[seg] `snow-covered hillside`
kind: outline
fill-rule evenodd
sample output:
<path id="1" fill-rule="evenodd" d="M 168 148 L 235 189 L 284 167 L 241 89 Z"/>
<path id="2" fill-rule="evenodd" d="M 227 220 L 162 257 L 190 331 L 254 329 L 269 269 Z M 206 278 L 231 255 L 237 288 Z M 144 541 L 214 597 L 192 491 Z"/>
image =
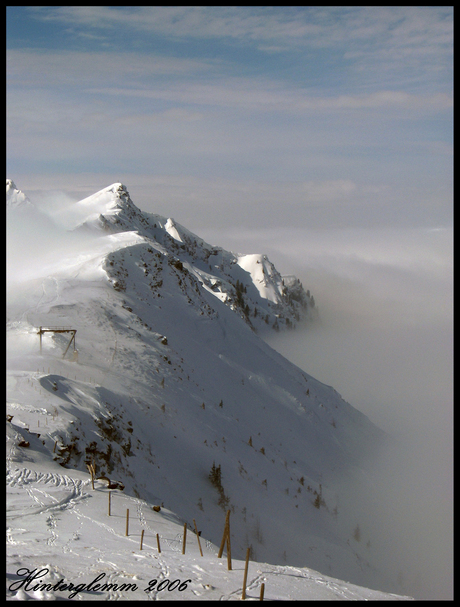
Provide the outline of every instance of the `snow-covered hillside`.
<path id="1" fill-rule="evenodd" d="M 251 580 L 258 582 L 271 571 L 273 587 L 282 575 L 297 578 L 286 583 L 295 595 L 288 595 L 283 582 L 271 598 L 314 598 L 321 588 L 338 598 L 357 598 L 348 585 L 326 579 L 325 575 L 382 590 L 397 591 L 396 581 L 386 577 L 376 568 L 372 526 L 368 524 L 368 504 L 358 496 L 372 492 L 372 469 L 384 436 L 367 418 L 344 401 L 336 391 L 303 372 L 268 346 L 256 333 L 262 329 L 292 327 L 300 320 L 314 314 L 314 301 L 294 277 L 283 279 L 264 255 L 237 255 L 209 245 L 172 220 L 139 211 L 122 184 L 115 184 L 71 207 L 72 225 L 44 261 L 40 251 L 30 256 L 27 274 L 17 277 L 8 294 L 7 484 L 9 495 L 8 544 L 9 585 L 21 567 L 50 569 L 50 577 L 91 581 L 101 570 L 116 578 L 129 574 L 144 582 L 152 577 L 191 578 L 189 598 L 232 598 L 241 584 L 214 559 L 215 546 L 220 544 L 226 511 L 231 511 L 231 546 L 233 558 L 242 560 L 249 546 L 252 561 L 267 562 Z M 123 512 L 108 520 L 103 513 L 108 481 L 97 480 L 92 491 L 87 464 L 95 465 L 95 476 L 118 484 L 114 502 L 132 509 L 134 529 L 163 534 L 172 556 L 157 556 L 151 535 L 145 554 L 133 546 L 121 554 L 130 539 L 123 536 Z M 208 550 L 202 559 L 185 560 L 177 551 L 180 524 L 195 520 Z M 146 573 L 145 562 L 149 556 L 157 573 Z M 153 504 L 162 505 L 161 513 L 150 512 Z M 10 215 L 18 210 L 10 204 Z"/>

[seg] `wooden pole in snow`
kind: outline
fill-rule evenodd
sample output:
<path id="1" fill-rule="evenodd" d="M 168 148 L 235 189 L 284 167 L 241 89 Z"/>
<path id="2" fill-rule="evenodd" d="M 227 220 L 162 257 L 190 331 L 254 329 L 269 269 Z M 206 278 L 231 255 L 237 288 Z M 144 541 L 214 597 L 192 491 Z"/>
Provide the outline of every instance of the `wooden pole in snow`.
<path id="1" fill-rule="evenodd" d="M 126 531 L 125 535 L 128 536 L 129 520 L 129 509 L 127 509 L 126 514 Z"/>
<path id="2" fill-rule="evenodd" d="M 201 556 L 203 557 L 203 554 L 200 542 L 199 534 L 198 532 L 196 522 L 194 518 L 193 521 L 197 538 L 198 543 Z"/>
<path id="3" fill-rule="evenodd" d="M 158 552 L 161 553 L 160 542 L 159 535 L 158 533 L 156 534 L 157 542 Z"/>
<path id="4" fill-rule="evenodd" d="M 260 595 L 260 601 L 263 601 L 264 597 L 264 587 L 265 587 L 264 583 L 261 584 Z"/>
<path id="5" fill-rule="evenodd" d="M 108 496 L 108 516 L 111 516 L 111 491 L 109 491 Z"/>
<path id="6" fill-rule="evenodd" d="M 144 529 L 142 529 L 141 534 L 140 546 L 140 550 L 142 550 L 143 545 Z"/>
<path id="7" fill-rule="evenodd" d="M 220 547 L 218 554 L 218 558 L 221 558 L 227 537 L 227 535 L 229 532 L 229 527 L 230 511 L 231 510 L 227 511 L 225 523 L 224 531 Z"/>
<path id="8" fill-rule="evenodd" d="M 231 559 L 231 554 L 230 531 L 230 510 L 227 512 L 225 524 L 224 531 L 219 551 L 218 558 L 222 556 L 225 543 L 227 543 L 227 558 L 228 570 L 232 570 Z"/>
<path id="9" fill-rule="evenodd" d="M 91 478 L 92 488 L 94 491 L 94 486 L 95 470 L 95 466 L 94 462 L 89 463 L 91 464 L 87 464 L 88 471 L 90 472 Z"/>
<path id="10" fill-rule="evenodd" d="M 248 569 L 248 568 L 250 548 L 248 547 L 247 549 L 245 567 L 243 583 L 242 596 L 242 600 L 245 600 L 246 596 L 246 588 Z"/>
<path id="11" fill-rule="evenodd" d="M 182 554 L 185 554 L 186 543 L 186 539 L 187 525 L 188 524 L 184 523 L 183 544 L 182 547 Z"/>
<path id="12" fill-rule="evenodd" d="M 228 528 L 227 539 L 227 560 L 228 570 L 232 570 L 231 555 L 230 533 L 230 528 Z"/>

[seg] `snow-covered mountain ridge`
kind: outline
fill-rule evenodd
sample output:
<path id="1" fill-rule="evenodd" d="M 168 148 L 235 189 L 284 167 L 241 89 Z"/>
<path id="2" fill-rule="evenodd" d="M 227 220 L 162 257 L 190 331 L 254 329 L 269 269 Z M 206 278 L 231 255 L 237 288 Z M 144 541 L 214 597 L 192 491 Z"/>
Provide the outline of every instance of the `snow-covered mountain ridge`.
<path id="1" fill-rule="evenodd" d="M 372 489 L 372 468 L 384 435 L 335 391 L 294 366 L 266 344 L 253 329 L 275 324 L 288 326 L 310 311 L 310 297 L 294 279 L 285 283 L 265 256 L 239 256 L 209 245 L 172 220 L 139 211 L 122 185 L 117 183 L 76 204 L 73 238 L 83 237 L 84 249 L 56 258 L 53 265 L 34 267 L 33 280 L 28 279 L 8 299 L 8 414 L 14 416 L 7 424 L 8 473 L 11 487 L 39 466 L 43 473 L 59 464 L 67 475 L 87 473 L 87 463 L 94 463 L 96 475 L 121 483 L 127 496 L 165 507 L 190 524 L 195 518 L 205 538 L 219 545 L 222 532 L 222 517 L 231 510 L 233 556 L 242 559 L 248 546 L 254 560 L 300 567 L 308 566 L 332 576 L 392 592 L 397 587 L 379 571 L 374 561 L 373 531 L 368 519 L 368 505 L 360 496 Z M 9 554 L 13 563 L 25 563 L 23 537 L 27 538 L 27 521 L 15 512 L 9 530 Z M 75 328 L 77 348 L 62 359 L 70 334 L 49 332 L 42 335 L 42 352 L 40 356 L 38 328 Z M 56 553 L 65 549 L 56 543 Z M 26 517 L 27 506 L 19 509 Z"/>
<path id="2" fill-rule="evenodd" d="M 293 276 L 282 277 L 265 255 L 238 255 L 209 244 L 170 218 L 143 212 L 134 205 L 125 186 L 119 183 L 108 187 L 78 203 L 79 210 L 88 216 L 77 229 L 95 230 L 102 229 L 108 233 L 120 233 L 134 231 L 146 240 L 155 244 L 155 248 L 163 254 L 173 256 L 171 263 L 192 276 L 208 291 L 242 316 L 253 328 L 263 328 L 267 325 L 276 329 L 294 327 L 298 321 L 314 314 L 315 303 L 309 292 L 305 292 L 299 281 Z M 149 272 L 147 264 L 144 271 Z"/>

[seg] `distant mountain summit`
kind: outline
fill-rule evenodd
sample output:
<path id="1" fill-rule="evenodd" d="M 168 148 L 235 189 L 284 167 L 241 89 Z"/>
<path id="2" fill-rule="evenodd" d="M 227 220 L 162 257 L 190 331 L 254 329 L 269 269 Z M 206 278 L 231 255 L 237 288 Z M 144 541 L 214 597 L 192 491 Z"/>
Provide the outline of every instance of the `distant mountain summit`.
<path id="1" fill-rule="evenodd" d="M 13 181 L 7 178 L 6 183 L 6 200 L 8 209 L 29 207 L 33 205 L 32 204 L 28 197 L 24 193 L 18 189 Z"/>

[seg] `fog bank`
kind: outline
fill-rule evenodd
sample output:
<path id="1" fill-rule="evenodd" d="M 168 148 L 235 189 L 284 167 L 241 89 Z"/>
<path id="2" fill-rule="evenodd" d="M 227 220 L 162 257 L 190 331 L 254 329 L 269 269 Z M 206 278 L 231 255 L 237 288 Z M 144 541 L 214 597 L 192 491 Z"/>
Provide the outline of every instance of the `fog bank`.
<path id="1" fill-rule="evenodd" d="M 336 389 L 344 398 L 398 441 L 382 460 L 374 498 L 370 500 L 369 522 L 378 538 L 381 562 L 390 570 L 399 571 L 404 591 L 416 598 L 452 598 L 453 407 L 453 287 L 452 280 L 453 236 L 451 228 L 392 230 L 325 230 L 321 231 L 267 230 L 255 233 L 233 232 L 206 235 L 213 241 L 233 250 L 266 253 L 282 273 L 295 273 L 314 297 L 318 308 L 318 319 L 294 331 L 264 336 L 270 345 L 311 375 Z"/>

